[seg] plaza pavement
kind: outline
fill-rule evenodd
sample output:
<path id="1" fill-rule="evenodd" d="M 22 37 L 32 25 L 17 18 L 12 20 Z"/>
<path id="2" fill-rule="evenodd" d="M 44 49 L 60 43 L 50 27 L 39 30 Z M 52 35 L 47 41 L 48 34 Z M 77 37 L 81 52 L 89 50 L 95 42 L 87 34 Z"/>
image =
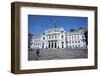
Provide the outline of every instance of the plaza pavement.
<path id="1" fill-rule="evenodd" d="M 61 48 L 57 49 L 39 49 L 39 53 L 40 52 L 38 57 L 36 53 L 37 49 L 29 50 L 28 51 L 28 60 L 45 60 L 58 59 L 72 59 L 83 58 L 87 58 L 88 56 L 88 50 L 86 49 L 81 49 L 77 48 L 77 49 L 66 48 L 60 49 Z"/>

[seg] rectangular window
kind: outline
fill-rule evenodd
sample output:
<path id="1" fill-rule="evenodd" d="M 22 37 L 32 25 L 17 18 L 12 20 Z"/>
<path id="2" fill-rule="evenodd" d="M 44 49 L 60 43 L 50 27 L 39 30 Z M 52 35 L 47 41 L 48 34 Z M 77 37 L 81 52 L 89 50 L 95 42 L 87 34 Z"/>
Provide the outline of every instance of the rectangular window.
<path id="1" fill-rule="evenodd" d="M 57 38 L 56 34 L 55 36 L 55 40 Z"/>
<path id="2" fill-rule="evenodd" d="M 71 41 L 68 42 L 71 43 Z"/>
<path id="3" fill-rule="evenodd" d="M 44 43 L 41 44 L 44 45 Z"/>
<path id="4" fill-rule="evenodd" d="M 51 36 L 49 36 L 49 39 L 51 39 Z"/>
<path id="5" fill-rule="evenodd" d="M 53 36 L 52 34 L 52 38 L 53 40 Z"/>
<path id="6" fill-rule="evenodd" d="M 79 36 L 76 37 L 79 39 Z"/>
<path id="7" fill-rule="evenodd" d="M 73 40 L 73 35 L 72 38 Z"/>
<path id="8" fill-rule="evenodd" d="M 61 35 L 62 40 L 63 39 L 63 35 Z"/>

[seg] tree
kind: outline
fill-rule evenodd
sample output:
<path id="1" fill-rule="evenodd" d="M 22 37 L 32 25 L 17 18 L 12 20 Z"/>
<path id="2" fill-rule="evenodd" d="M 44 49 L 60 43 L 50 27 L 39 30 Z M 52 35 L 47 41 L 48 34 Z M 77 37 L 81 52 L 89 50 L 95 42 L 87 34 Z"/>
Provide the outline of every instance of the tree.
<path id="1" fill-rule="evenodd" d="M 79 29 L 83 29 L 83 27 L 79 27 Z"/>
<path id="2" fill-rule="evenodd" d="M 75 31 L 75 29 L 70 29 L 70 33 L 71 32 Z"/>
<path id="3" fill-rule="evenodd" d="M 30 47 L 32 43 L 32 41 L 31 43 L 33 35 L 29 33 L 28 34 L 28 48 L 32 48 Z"/>

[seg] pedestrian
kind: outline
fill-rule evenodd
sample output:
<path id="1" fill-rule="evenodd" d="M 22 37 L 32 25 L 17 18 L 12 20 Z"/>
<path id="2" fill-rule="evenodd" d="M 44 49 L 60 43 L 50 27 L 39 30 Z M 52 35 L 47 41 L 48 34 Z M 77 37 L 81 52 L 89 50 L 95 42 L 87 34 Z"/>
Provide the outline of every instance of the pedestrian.
<path id="1" fill-rule="evenodd" d="M 39 52 L 39 48 L 38 50 L 37 48 L 36 55 L 39 56 L 40 50 Z"/>
<path id="2" fill-rule="evenodd" d="M 58 48 L 59 50 L 59 45 Z"/>
<path id="3" fill-rule="evenodd" d="M 47 46 L 46 49 L 47 51 Z"/>

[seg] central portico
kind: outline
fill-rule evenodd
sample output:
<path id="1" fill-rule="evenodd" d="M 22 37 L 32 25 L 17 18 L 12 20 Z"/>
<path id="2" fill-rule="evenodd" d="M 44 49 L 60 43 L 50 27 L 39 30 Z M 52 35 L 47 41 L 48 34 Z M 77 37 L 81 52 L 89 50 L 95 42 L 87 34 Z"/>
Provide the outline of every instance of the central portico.
<path id="1" fill-rule="evenodd" d="M 58 40 L 49 40 L 48 43 L 48 48 L 57 48 L 57 44 Z"/>

